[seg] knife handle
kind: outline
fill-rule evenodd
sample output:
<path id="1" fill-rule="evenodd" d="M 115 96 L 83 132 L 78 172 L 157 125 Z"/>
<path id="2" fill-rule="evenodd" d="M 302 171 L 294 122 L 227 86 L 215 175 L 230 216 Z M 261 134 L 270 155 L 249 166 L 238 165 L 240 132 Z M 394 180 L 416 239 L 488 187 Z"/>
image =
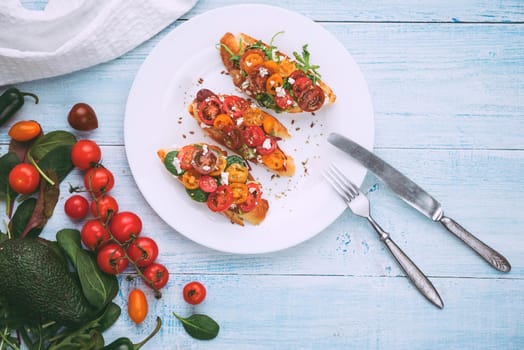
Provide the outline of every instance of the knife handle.
<path id="1" fill-rule="evenodd" d="M 471 248 L 493 267 L 502 272 L 508 272 L 511 270 L 511 266 L 507 259 L 499 253 L 481 241 L 455 221 L 449 217 L 443 216 L 440 220 L 441 224 L 449 231 L 459 238 L 467 245 Z"/>
<path id="2" fill-rule="evenodd" d="M 444 305 L 442 300 L 438 292 L 429 279 L 425 275 L 407 255 L 403 251 L 390 237 L 389 233 L 384 230 L 371 216 L 367 216 L 368 221 L 379 235 L 380 239 L 386 246 L 397 261 L 399 265 L 419 291 L 422 294 L 432 303 L 436 306 L 442 309 Z"/>

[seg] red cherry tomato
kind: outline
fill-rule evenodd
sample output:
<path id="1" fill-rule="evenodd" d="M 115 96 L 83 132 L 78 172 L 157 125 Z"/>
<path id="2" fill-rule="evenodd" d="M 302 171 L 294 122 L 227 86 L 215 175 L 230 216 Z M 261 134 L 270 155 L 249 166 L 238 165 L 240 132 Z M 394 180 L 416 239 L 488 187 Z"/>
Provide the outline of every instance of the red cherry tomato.
<path id="1" fill-rule="evenodd" d="M 180 168 L 184 170 L 188 170 L 192 168 L 193 155 L 197 148 L 193 145 L 184 145 L 180 150 L 177 155 L 177 157 L 180 161 Z"/>
<path id="2" fill-rule="evenodd" d="M 83 243 L 88 249 L 92 250 L 96 250 L 104 244 L 109 241 L 111 237 L 109 233 L 103 224 L 97 219 L 93 219 L 86 222 L 83 226 L 80 233 L 81 239 Z"/>
<path id="3" fill-rule="evenodd" d="M 193 281 L 186 284 L 183 289 L 183 296 L 185 301 L 190 304 L 194 305 L 199 304 L 205 299 L 206 295 L 206 289 L 203 284 L 197 281 Z"/>
<path id="4" fill-rule="evenodd" d="M 274 97 L 275 101 L 275 102 L 280 109 L 285 110 L 286 110 L 293 106 L 293 100 L 290 94 L 286 91 L 285 95 L 281 96 L 278 95 Z"/>
<path id="5" fill-rule="evenodd" d="M 77 195 L 73 195 L 67 199 L 64 205 L 64 211 L 71 219 L 80 220 L 86 217 L 88 210 L 89 204 L 86 198 L 80 195 L 76 194 Z"/>
<path id="6" fill-rule="evenodd" d="M 245 144 L 249 146 L 250 147 L 256 147 L 262 145 L 264 141 L 266 136 L 262 127 L 254 125 L 250 125 L 252 126 L 246 126 L 242 132 L 242 136 Z"/>
<path id="7" fill-rule="evenodd" d="M 209 193 L 214 192 L 218 188 L 218 184 L 217 179 L 213 177 L 208 175 L 204 175 L 199 178 L 199 186 L 202 190 L 203 191 Z"/>
<path id="8" fill-rule="evenodd" d="M 130 241 L 133 237 L 137 237 L 140 233 L 142 229 L 142 222 L 139 216 L 132 212 L 124 211 L 125 212 L 120 212 L 113 216 L 111 220 L 110 227 L 111 232 L 114 238 L 123 243 Z"/>
<path id="9" fill-rule="evenodd" d="M 88 170 L 84 176 L 84 184 L 86 189 L 90 191 L 93 195 L 97 197 L 101 195 L 109 192 L 113 187 L 115 182 L 112 172 L 107 169 L 103 167 L 96 167 Z"/>
<path id="10" fill-rule="evenodd" d="M 119 208 L 118 204 L 115 198 L 110 195 L 103 195 L 98 198 L 92 201 L 90 205 L 90 210 L 93 216 L 102 220 L 106 221 L 113 216 L 118 212 Z"/>
<path id="11" fill-rule="evenodd" d="M 277 148 L 277 143 L 275 139 L 271 137 L 266 137 L 264 141 L 261 145 L 256 148 L 257 152 L 261 155 L 267 155 L 274 152 Z"/>
<path id="12" fill-rule="evenodd" d="M 247 184 L 248 190 L 248 195 L 247 200 L 239 205 L 240 210 L 244 213 L 250 212 L 252 210 L 258 205 L 258 202 L 261 197 L 262 192 L 261 194 L 260 186 L 255 183 L 251 182 Z"/>
<path id="13" fill-rule="evenodd" d="M 220 185 L 215 192 L 209 194 L 207 201 L 207 205 L 210 210 L 217 212 L 221 212 L 226 210 L 232 205 L 234 200 L 233 196 L 233 192 L 230 186 L 226 185 Z"/>
<path id="14" fill-rule="evenodd" d="M 167 283 L 169 279 L 169 273 L 167 269 L 164 265 L 157 263 L 152 263 L 144 269 L 143 273 L 148 282 L 147 285 L 155 289 L 160 289 L 164 287 Z"/>
<path id="15" fill-rule="evenodd" d="M 101 150 L 97 143 L 91 140 L 78 140 L 73 146 L 71 152 L 71 159 L 73 163 L 78 169 L 82 170 L 86 170 L 91 167 L 95 165 L 100 162 L 101 156 Z"/>
<path id="16" fill-rule="evenodd" d="M 230 95 L 225 97 L 222 103 L 222 107 L 225 112 L 233 118 L 237 118 L 241 116 L 249 105 L 248 101 L 238 96 Z"/>
<path id="17" fill-rule="evenodd" d="M 325 101 L 325 94 L 323 90 L 319 86 L 315 86 L 303 92 L 300 96 L 297 101 L 298 105 L 306 112 L 313 112 L 321 108 Z"/>
<path id="18" fill-rule="evenodd" d="M 21 163 L 12 168 L 9 174 L 8 178 L 8 182 L 10 186 L 14 191 L 18 193 L 27 195 L 33 193 L 38 188 L 40 181 L 40 176 L 38 172 L 34 166 L 30 164 L 26 163 Z"/>
<path id="19" fill-rule="evenodd" d="M 125 252 L 118 244 L 114 243 L 110 243 L 101 247 L 98 253 L 97 258 L 97 263 L 99 267 L 102 271 L 106 273 L 115 275 L 120 273 L 124 271 L 128 266 L 129 262 L 125 256 Z"/>
<path id="20" fill-rule="evenodd" d="M 216 116 L 221 113 L 222 108 L 222 104 L 219 99 L 215 96 L 210 96 L 198 104 L 198 114 L 201 121 L 206 124 L 211 125 L 213 124 L 213 121 Z"/>
<path id="21" fill-rule="evenodd" d="M 144 267 L 149 265 L 155 261 L 158 255 L 158 247 L 155 241 L 148 237 L 139 237 L 131 242 L 128 247 L 126 251 L 129 258 L 135 264 L 140 267 Z"/>

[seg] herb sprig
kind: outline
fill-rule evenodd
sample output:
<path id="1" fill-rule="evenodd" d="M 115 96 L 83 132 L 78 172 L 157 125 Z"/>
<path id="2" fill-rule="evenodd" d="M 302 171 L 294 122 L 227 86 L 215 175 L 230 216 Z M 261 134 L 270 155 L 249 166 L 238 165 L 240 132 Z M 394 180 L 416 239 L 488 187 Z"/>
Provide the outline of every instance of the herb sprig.
<path id="1" fill-rule="evenodd" d="M 312 65 L 310 62 L 310 53 L 308 50 L 308 44 L 304 44 L 302 48 L 302 54 L 298 54 L 297 52 L 292 52 L 296 60 L 297 67 L 312 78 L 314 84 L 321 76 L 317 70 L 321 67 L 318 65 Z"/>

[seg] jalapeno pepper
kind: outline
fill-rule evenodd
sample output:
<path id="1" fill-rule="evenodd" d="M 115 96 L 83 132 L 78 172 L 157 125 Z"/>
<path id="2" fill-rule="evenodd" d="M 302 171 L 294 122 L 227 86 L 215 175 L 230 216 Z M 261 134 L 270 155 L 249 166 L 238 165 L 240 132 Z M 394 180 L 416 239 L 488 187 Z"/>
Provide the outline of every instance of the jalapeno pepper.
<path id="1" fill-rule="evenodd" d="M 22 92 L 14 87 L 9 87 L 0 97 L 0 126 L 2 125 L 10 118 L 21 108 L 24 103 L 24 97 L 29 96 L 35 99 L 36 105 L 39 101 L 38 96 L 32 93 L 26 92 Z"/>
<path id="2" fill-rule="evenodd" d="M 122 337 L 117 339 L 103 348 L 103 350 L 138 350 L 154 336 L 160 329 L 162 324 L 161 319 L 157 316 L 157 323 L 155 328 L 151 334 L 139 343 L 135 344 L 128 338 Z"/>

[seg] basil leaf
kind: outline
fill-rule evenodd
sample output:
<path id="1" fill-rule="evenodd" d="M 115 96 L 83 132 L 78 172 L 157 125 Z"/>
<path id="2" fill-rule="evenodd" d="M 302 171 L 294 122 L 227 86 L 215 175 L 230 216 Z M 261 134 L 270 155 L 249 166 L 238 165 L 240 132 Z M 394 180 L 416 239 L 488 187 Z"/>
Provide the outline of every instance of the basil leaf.
<path id="1" fill-rule="evenodd" d="M 60 247 L 64 252 L 67 256 L 75 268 L 77 268 L 76 257 L 77 251 L 82 249 L 81 244 L 80 232 L 75 229 L 63 229 L 58 231 L 56 235 L 56 239 Z"/>
<path id="2" fill-rule="evenodd" d="M 46 154 L 37 162 L 39 166 L 46 174 L 50 172 L 54 172 L 58 178 L 58 181 L 61 182 L 69 173 L 74 167 L 74 166 L 71 160 L 71 153 L 72 145 L 61 145 L 56 147 Z"/>
<path id="3" fill-rule="evenodd" d="M 52 131 L 42 136 L 34 143 L 29 152 L 34 159 L 41 159 L 56 148 L 60 146 L 68 145 L 71 146 L 76 143 L 76 137 L 71 133 L 66 131 L 60 130 L 55 130 L 57 131 Z"/>
<path id="4" fill-rule="evenodd" d="M 219 331 L 219 327 L 218 323 L 208 316 L 203 314 L 194 314 L 187 318 L 182 317 L 173 312 L 174 316 L 181 321 L 184 328 L 189 335 L 196 339 L 203 340 L 209 340 L 213 339 L 218 335 Z"/>
<path id="5" fill-rule="evenodd" d="M 83 292 L 87 300 L 97 309 L 101 309 L 111 301 L 116 295 L 119 288 L 116 276 L 109 275 L 104 273 L 98 268 L 95 257 L 83 249 L 79 249 L 76 254 L 76 262 L 77 270 Z"/>
<path id="6" fill-rule="evenodd" d="M 37 202 L 36 198 L 30 197 L 25 200 L 19 204 L 11 220 L 10 225 L 10 231 L 13 238 L 19 238 L 21 237 L 31 218 Z"/>

